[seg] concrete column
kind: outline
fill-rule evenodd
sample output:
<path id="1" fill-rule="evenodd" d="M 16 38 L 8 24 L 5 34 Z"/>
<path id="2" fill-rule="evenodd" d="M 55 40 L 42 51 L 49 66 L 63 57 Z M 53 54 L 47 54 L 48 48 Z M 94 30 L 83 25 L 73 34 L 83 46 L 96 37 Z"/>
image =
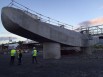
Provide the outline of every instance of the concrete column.
<path id="1" fill-rule="evenodd" d="M 61 55 L 60 48 L 60 44 L 58 43 L 46 42 L 47 43 L 43 43 L 43 58 L 46 59 L 60 59 Z"/>
<path id="2" fill-rule="evenodd" d="M 82 51 L 87 54 L 90 55 L 92 55 L 93 49 L 94 48 L 88 47 L 84 47 L 86 48 L 82 48 Z"/>
<path id="3" fill-rule="evenodd" d="M 87 54 L 92 55 L 93 50 L 92 47 L 88 47 L 86 51 Z"/>

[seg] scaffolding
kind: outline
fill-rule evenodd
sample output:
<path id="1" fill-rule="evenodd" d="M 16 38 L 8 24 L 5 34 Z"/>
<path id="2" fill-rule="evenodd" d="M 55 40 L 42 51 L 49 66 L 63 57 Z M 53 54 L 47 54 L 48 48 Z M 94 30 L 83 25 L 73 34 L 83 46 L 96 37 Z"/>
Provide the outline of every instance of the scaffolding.
<path id="1" fill-rule="evenodd" d="M 86 26 L 81 26 L 79 29 L 80 32 L 82 32 L 85 31 L 83 32 L 87 31 L 88 33 L 89 34 L 94 36 L 97 35 L 103 35 L 103 24 L 99 25 L 93 26 L 84 27 Z"/>

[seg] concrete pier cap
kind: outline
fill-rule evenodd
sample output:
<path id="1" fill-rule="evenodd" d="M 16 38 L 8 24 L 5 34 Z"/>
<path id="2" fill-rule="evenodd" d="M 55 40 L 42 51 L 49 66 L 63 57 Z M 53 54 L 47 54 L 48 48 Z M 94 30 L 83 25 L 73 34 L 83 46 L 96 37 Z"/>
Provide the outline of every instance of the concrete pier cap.
<path id="1" fill-rule="evenodd" d="M 43 44 L 43 58 L 46 59 L 60 59 L 61 58 L 61 54 L 60 49 L 61 51 L 60 47 L 61 48 L 59 43 L 50 42 L 46 42 L 44 43 Z"/>

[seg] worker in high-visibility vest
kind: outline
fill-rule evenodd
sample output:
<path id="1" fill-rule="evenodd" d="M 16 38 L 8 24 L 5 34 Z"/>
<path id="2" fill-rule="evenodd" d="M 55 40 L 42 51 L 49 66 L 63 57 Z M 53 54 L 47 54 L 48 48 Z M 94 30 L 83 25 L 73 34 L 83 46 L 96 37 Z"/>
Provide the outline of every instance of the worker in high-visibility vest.
<path id="1" fill-rule="evenodd" d="M 20 48 L 18 51 L 18 65 L 21 65 L 22 63 L 22 52 Z"/>
<path id="2" fill-rule="evenodd" d="M 13 48 L 10 52 L 11 59 L 10 60 L 10 64 L 14 64 L 14 63 L 16 52 L 15 48 L 14 50 Z"/>
<path id="3" fill-rule="evenodd" d="M 32 63 L 34 63 L 34 58 L 35 60 L 36 64 L 37 62 L 37 58 L 36 60 L 37 55 L 37 51 L 35 47 L 34 46 L 32 53 Z"/>

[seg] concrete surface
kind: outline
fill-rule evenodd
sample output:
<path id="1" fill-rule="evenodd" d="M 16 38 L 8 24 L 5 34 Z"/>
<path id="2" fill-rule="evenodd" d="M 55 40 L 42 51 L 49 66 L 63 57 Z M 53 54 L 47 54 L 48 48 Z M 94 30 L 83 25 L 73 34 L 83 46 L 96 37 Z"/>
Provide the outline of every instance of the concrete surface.
<path id="1" fill-rule="evenodd" d="M 53 42 L 57 42 L 65 45 L 72 46 L 78 46 L 82 47 L 83 45 L 83 37 L 81 36 L 85 36 L 81 34 L 81 33 L 73 31 L 74 30 L 70 30 L 63 28 L 62 28 L 58 26 L 50 24 L 43 22 L 40 20 L 34 18 L 27 14 L 27 12 L 23 11 L 22 10 L 11 7 L 5 7 L 2 10 L 2 12 L 1 16 L 2 22 L 5 28 L 9 31 L 13 33 L 27 38 L 30 39 L 40 42 L 48 42 L 46 41 Z"/>
<path id="2" fill-rule="evenodd" d="M 52 43 L 48 42 L 44 42 L 46 43 L 43 43 L 43 53 L 44 59 L 51 59 L 49 58 L 60 59 L 61 57 L 61 51 L 60 53 L 61 48 L 59 43 L 55 43 L 51 42 Z"/>
<path id="3" fill-rule="evenodd" d="M 58 27 L 60 26 L 53 25 L 49 23 L 44 22 L 40 19 L 37 18 L 36 15 L 34 15 L 29 12 L 15 8 L 11 7 L 5 7 L 3 8 L 2 9 L 1 18 L 3 25 L 5 28 L 6 29 L 11 32 L 20 36 L 25 37 L 32 40 L 44 43 L 49 42 L 56 43 L 60 44 L 60 47 L 64 45 L 65 46 L 69 46 L 67 47 L 73 46 L 71 47 L 76 47 L 76 50 L 81 50 L 80 46 L 81 47 L 90 47 L 89 46 L 97 43 L 98 42 L 97 39 L 93 39 L 89 40 L 89 38 L 88 34 L 84 34 L 71 30 L 69 30 L 64 28 Z M 44 59 L 46 56 L 47 58 L 49 54 L 47 53 L 52 53 L 49 57 L 51 56 L 53 58 L 59 58 L 60 54 L 60 51 L 59 51 L 61 48 L 60 49 L 55 47 L 54 49 L 49 47 L 49 48 L 48 47 L 49 45 L 50 44 L 46 45 L 47 47 L 43 46 L 46 47 L 44 48 L 45 51 L 44 53 L 48 55 L 45 56 L 44 54 Z M 92 51 L 88 48 L 87 53 L 91 53 Z M 49 49 L 48 50 L 45 49 L 46 48 L 47 48 Z M 56 57 L 54 56 L 52 55 L 56 55 Z M 36 17 L 33 17 L 34 16 Z"/>

